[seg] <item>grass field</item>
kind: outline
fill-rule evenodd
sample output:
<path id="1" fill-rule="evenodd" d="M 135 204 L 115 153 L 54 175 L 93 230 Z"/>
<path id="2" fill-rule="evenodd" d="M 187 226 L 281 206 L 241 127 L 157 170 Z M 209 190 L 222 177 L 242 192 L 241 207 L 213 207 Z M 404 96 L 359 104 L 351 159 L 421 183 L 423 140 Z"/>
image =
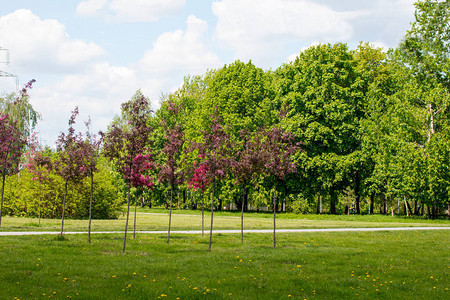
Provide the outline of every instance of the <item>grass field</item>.
<path id="1" fill-rule="evenodd" d="M 214 235 L 213 252 L 207 252 L 207 237 L 174 234 L 169 246 L 165 241 L 165 235 L 138 235 L 136 239 L 129 239 L 126 254 L 121 254 L 121 235 L 94 234 L 92 244 L 88 244 L 85 235 L 68 236 L 62 241 L 53 236 L 0 237 L 0 287 L 1 299 L 45 299 L 49 298 L 108 299 L 204 299 L 285 299 L 289 298 L 302 299 L 449 299 L 449 232 L 445 231 L 425 231 L 357 233 L 334 233 L 278 234 L 279 248 L 271 248 L 271 235 L 247 234 L 242 246 L 238 235 Z"/>
<path id="2" fill-rule="evenodd" d="M 430 226 L 449 226 L 450 222 L 446 220 L 428 220 L 421 218 L 394 217 L 383 215 L 368 215 L 364 216 L 358 215 L 300 215 L 283 213 L 277 215 L 277 228 L 296 228 L 300 229 L 315 228 L 377 227 Z M 61 219 L 42 219 L 40 226 L 37 219 L 33 218 L 3 217 L 1 231 L 59 231 L 61 227 Z M 139 209 L 137 217 L 137 230 L 167 230 L 168 222 L 167 210 L 161 209 Z M 190 230 L 201 229 L 201 211 L 173 210 L 172 227 L 175 230 Z M 273 215 L 269 213 L 246 213 L 244 219 L 244 225 L 246 229 L 269 229 L 273 227 Z M 240 212 L 215 212 L 214 229 L 240 229 Z M 125 225 L 125 215 L 121 214 L 118 220 L 92 220 L 92 231 L 106 231 L 123 230 Z M 65 219 L 64 231 L 86 231 L 88 222 L 84 220 L 75 220 Z M 205 228 L 209 228 L 210 213 L 205 211 Z M 133 214 L 130 212 L 130 230 L 133 226 Z"/>
<path id="3" fill-rule="evenodd" d="M 240 234 L 214 234 L 212 251 L 208 252 L 208 236 L 173 234 L 169 245 L 164 234 L 137 234 L 136 239 L 129 235 L 126 254 L 121 254 L 123 234 L 96 234 L 92 236 L 92 244 L 87 244 L 87 234 L 68 235 L 63 239 L 51 236 L 0 237 L 0 299 L 68 299 L 255 299 L 448 299 L 450 284 L 450 230 L 428 231 L 412 231 L 399 232 L 287 233 L 277 234 L 277 249 L 272 248 L 272 236 L 268 234 L 245 234 L 244 245 L 240 243 Z M 384 227 L 407 226 L 448 226 L 450 222 L 443 220 L 438 221 L 414 220 L 381 216 L 301 216 L 281 215 L 278 222 L 280 228 Z M 44 220 L 39 227 L 36 219 L 3 218 L 1 231 L 24 230 L 60 230 L 60 220 Z M 165 230 L 167 226 L 167 215 L 153 210 L 138 215 L 138 228 L 142 230 Z M 174 229 L 199 229 L 202 217 L 196 212 L 183 215 L 174 213 Z M 217 213 L 215 228 L 236 230 L 239 226 L 238 213 Z M 249 228 L 271 228 L 270 214 L 247 214 L 245 221 Z M 123 230 L 124 219 L 95 221 L 93 230 Z M 66 230 L 86 230 L 87 220 L 67 220 Z"/>

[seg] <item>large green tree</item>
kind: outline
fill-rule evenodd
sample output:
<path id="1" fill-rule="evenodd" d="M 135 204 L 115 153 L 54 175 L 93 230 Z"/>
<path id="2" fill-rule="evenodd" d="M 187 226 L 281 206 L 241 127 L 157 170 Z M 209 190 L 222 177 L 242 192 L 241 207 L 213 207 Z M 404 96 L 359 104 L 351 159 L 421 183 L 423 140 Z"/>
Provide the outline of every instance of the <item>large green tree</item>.
<path id="1" fill-rule="evenodd" d="M 362 106 L 363 96 L 358 85 L 356 63 L 346 44 L 327 45 L 314 46 L 301 53 L 294 62 L 284 65 L 277 71 L 278 93 L 283 106 L 287 109 L 287 115 L 282 121 L 282 126 L 299 138 L 304 144 L 305 155 L 300 154 L 298 165 L 303 168 L 302 172 L 309 174 L 309 185 L 315 187 L 314 193 L 328 194 L 330 198 L 330 213 L 336 213 L 336 206 L 339 193 L 349 184 L 351 174 L 355 167 L 352 155 L 359 144 L 359 120 L 362 115 Z"/>

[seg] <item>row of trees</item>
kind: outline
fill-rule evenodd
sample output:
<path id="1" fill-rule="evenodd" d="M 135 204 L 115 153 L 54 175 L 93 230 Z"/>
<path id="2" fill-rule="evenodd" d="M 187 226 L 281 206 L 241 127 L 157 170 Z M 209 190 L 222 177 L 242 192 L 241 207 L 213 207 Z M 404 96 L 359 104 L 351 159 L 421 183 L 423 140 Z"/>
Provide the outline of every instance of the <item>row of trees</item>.
<path id="1" fill-rule="evenodd" d="M 450 192 L 449 91 L 450 87 L 449 1 L 425 0 L 416 2 L 416 20 L 398 48 L 387 52 L 362 42 L 354 51 L 341 43 L 314 46 L 300 53 L 297 58 L 273 71 L 265 71 L 252 64 L 238 61 L 200 76 L 186 78 L 182 88 L 161 98 L 161 107 L 155 112 L 151 111 L 148 100 L 139 90 L 131 100 L 122 105 L 122 113 L 113 120 L 106 133 L 96 139 L 89 131 L 84 135 L 76 134 L 73 126 L 78 110 L 74 111 L 69 123 L 68 133 L 59 136 L 56 152 L 30 147 L 26 168 L 38 179 L 40 189 L 44 174 L 57 174 L 62 182 L 62 234 L 68 188 L 90 179 L 89 220 L 91 213 L 95 173 L 100 174 L 96 164 L 104 156 L 110 163 L 103 162 L 104 170 L 112 166 L 116 172 L 110 172 L 111 181 L 121 179 L 127 196 L 127 229 L 130 207 L 130 195 L 134 190 L 137 199 L 145 194 L 147 202 L 166 205 L 169 210 L 168 243 L 170 238 L 171 212 L 175 195 L 181 195 L 185 206 L 211 208 L 211 231 L 214 209 L 234 205 L 244 211 L 251 204 L 255 207 L 273 206 L 275 247 L 275 212 L 289 200 L 292 209 L 307 211 L 316 206 L 321 213 L 322 206 L 328 207 L 330 213 L 350 212 L 353 207 L 356 213 L 361 213 L 361 206 L 367 204 L 369 214 L 377 203 L 384 214 L 389 208 L 394 214 L 394 202 L 403 201 L 406 214 L 425 214 L 430 217 L 436 217 L 448 209 Z M 3 179 L 19 170 L 19 152 L 26 148 L 23 137 L 28 135 L 38 115 L 22 101 L 14 100 L 0 121 L 4 144 L 2 158 Z M 8 113 L 13 111 L 34 112 L 11 120 Z M 7 138 L 13 136 L 16 127 L 23 144 L 10 142 Z M 28 127 L 20 125 L 17 120 L 27 120 Z M 22 92 L 20 99 L 27 99 L 26 88 Z M 116 202 L 109 198 L 104 204 Z M 13 150 L 12 145 L 16 145 L 20 151 Z M 124 251 L 127 232 L 125 228 Z"/>

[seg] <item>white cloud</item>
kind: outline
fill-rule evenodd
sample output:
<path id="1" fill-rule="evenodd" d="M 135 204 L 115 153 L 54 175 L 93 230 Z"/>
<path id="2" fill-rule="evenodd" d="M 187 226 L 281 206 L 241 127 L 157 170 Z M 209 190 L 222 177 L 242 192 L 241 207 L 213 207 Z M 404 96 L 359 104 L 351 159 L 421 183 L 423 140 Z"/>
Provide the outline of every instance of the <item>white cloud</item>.
<path id="1" fill-rule="evenodd" d="M 216 38 L 225 45 L 235 51 L 237 57 L 246 59 L 253 58 L 258 55 L 271 55 L 284 48 L 284 43 L 289 39 L 306 39 L 326 41 L 346 41 L 352 36 L 353 28 L 348 20 L 361 13 L 336 12 L 326 6 L 309 1 L 281 0 L 250 0 L 246 1 L 234 0 L 223 0 L 212 4 L 212 9 L 218 20 L 216 32 Z"/>
<path id="2" fill-rule="evenodd" d="M 76 8 L 77 15 L 78 14 L 82 16 L 95 16 L 97 12 L 103 8 L 109 0 L 86 0 L 88 1 L 83 1 L 78 4 Z"/>
<path id="3" fill-rule="evenodd" d="M 109 21 L 118 22 L 153 22 L 158 20 L 163 16 L 172 15 L 180 11 L 185 6 L 185 0 L 105 0 L 87 0 L 79 3 L 76 9 L 78 15 L 83 16 L 99 16 Z"/>
<path id="4" fill-rule="evenodd" d="M 74 69 L 79 69 L 82 63 L 86 63 L 102 56 L 106 53 L 101 47 L 94 43 L 89 43 L 79 40 L 71 39 L 65 31 L 65 27 L 56 20 L 48 19 L 42 20 L 37 16 L 33 14 L 30 10 L 21 9 L 0 18 L 0 45 L 11 50 L 11 61 L 23 71 L 39 70 L 39 73 L 46 72 L 59 72 L 62 70 Z"/>
<path id="5" fill-rule="evenodd" d="M 192 15 L 187 18 L 187 26 L 186 30 L 179 30 L 164 33 L 158 37 L 154 44 L 152 49 L 146 53 L 139 63 L 140 67 L 145 73 L 164 78 L 169 78 L 175 75 L 182 78 L 182 76 L 203 73 L 209 68 L 217 67 L 222 64 L 219 58 L 210 48 L 207 42 L 206 34 L 208 27 L 206 22 Z"/>
<path id="6" fill-rule="evenodd" d="M 85 73 L 65 76 L 61 81 L 45 86 L 37 85 L 31 92 L 32 103 L 36 110 L 42 113 L 43 119 L 39 126 L 40 132 L 46 143 L 53 144 L 56 140 L 58 133 L 55 128 L 61 131 L 67 130 L 67 123 L 71 111 L 77 106 L 79 107 L 80 115 L 77 119 L 77 130 L 81 131 L 85 130 L 83 123 L 90 116 L 92 120 L 92 127 L 94 131 L 105 130 L 115 114 L 120 113 L 120 104 L 130 99 L 133 94 L 140 88 L 142 83 L 139 79 L 135 71 L 127 67 L 113 66 L 107 63 L 99 63 L 91 66 Z"/>

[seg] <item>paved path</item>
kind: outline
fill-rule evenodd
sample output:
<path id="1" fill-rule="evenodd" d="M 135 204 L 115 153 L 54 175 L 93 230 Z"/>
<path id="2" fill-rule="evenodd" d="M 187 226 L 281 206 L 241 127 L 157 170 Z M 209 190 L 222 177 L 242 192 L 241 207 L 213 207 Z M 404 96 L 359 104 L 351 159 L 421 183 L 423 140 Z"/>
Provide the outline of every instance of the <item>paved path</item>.
<path id="1" fill-rule="evenodd" d="M 386 227 L 384 228 L 337 228 L 315 229 L 276 229 L 277 233 L 291 233 L 314 232 L 363 232 L 386 231 L 400 231 L 423 230 L 450 230 L 450 227 Z M 54 235 L 61 233 L 56 231 L 37 232 L 28 232 L 0 232 L 0 236 L 15 236 L 38 235 Z M 172 230 L 171 234 L 201 234 L 201 230 L 188 230 L 182 231 Z M 244 233 L 272 233 L 274 229 L 257 229 L 255 230 L 244 230 Z M 95 231 L 90 234 L 119 234 L 124 232 L 122 231 Z M 168 231 L 136 231 L 136 233 L 145 234 L 166 234 Z M 221 233 L 240 233 L 240 230 L 213 230 L 214 234 Z M 64 232 L 64 234 L 87 234 L 87 231 L 78 231 L 76 232 Z M 209 233 L 209 229 L 204 231 Z M 132 233 L 132 230 L 128 231 Z"/>

